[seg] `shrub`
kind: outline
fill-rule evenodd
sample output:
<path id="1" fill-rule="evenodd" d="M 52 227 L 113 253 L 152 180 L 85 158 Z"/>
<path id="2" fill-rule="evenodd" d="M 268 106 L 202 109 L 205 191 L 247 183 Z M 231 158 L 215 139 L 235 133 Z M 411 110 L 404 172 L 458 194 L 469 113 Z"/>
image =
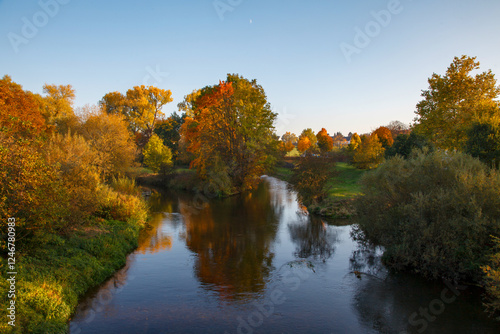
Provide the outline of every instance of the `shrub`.
<path id="1" fill-rule="evenodd" d="M 490 258 L 490 263 L 482 268 L 485 274 L 485 287 L 488 294 L 488 300 L 486 304 L 487 310 L 490 314 L 500 314 L 500 238 L 492 237 L 495 244 L 494 250 L 494 254 Z M 500 321 L 500 316 L 496 319 Z"/>
<path id="2" fill-rule="evenodd" d="M 357 201 L 360 228 L 357 232 L 357 237 L 385 247 L 384 261 L 391 267 L 398 269 L 409 269 L 430 278 L 446 277 L 453 279 L 479 279 L 481 273 L 480 266 L 486 264 L 491 243 L 490 235 L 500 235 L 500 174 L 479 161 L 465 154 L 440 151 L 431 153 L 417 152 L 407 160 L 399 156 L 388 161 L 377 170 L 364 176 L 362 184 L 364 196 Z"/>

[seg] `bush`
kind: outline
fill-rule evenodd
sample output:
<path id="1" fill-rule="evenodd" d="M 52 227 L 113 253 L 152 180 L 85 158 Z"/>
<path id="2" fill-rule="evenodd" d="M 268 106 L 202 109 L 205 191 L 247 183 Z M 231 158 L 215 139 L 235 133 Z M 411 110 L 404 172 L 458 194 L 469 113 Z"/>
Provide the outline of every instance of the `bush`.
<path id="1" fill-rule="evenodd" d="M 485 274 L 485 287 L 489 296 L 486 304 L 487 310 L 490 314 L 500 314 L 500 238 L 492 237 L 495 244 L 495 249 L 494 253 L 491 257 L 488 265 L 482 267 Z M 500 321 L 500 315 L 496 319 Z"/>
<path id="2" fill-rule="evenodd" d="M 487 263 L 490 249 L 492 245 L 490 235 L 500 236 L 500 174 L 479 161 L 465 154 L 440 151 L 431 153 L 417 152 L 407 160 L 399 156 L 388 161 L 377 170 L 364 176 L 362 184 L 364 196 L 357 201 L 360 228 L 357 232 L 357 238 L 375 243 L 386 248 L 384 259 L 387 265 L 396 269 L 408 269 L 434 279 L 441 277 L 459 280 L 471 279 L 479 281 L 481 273 L 480 267 Z"/>

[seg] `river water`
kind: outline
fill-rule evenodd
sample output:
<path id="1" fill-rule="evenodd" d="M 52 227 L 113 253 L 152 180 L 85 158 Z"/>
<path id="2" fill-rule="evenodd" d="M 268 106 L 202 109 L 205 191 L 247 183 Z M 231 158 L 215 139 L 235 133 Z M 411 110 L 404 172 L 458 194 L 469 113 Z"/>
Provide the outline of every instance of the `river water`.
<path id="1" fill-rule="evenodd" d="M 80 303 L 70 325 L 71 334 L 114 333 L 350 333 L 500 333 L 500 327 L 483 313 L 478 290 L 472 287 L 453 286 L 446 282 L 427 282 L 412 275 L 389 273 L 380 262 L 381 250 L 365 249 L 352 240 L 350 234 L 352 226 L 330 222 L 307 214 L 298 203 L 294 192 L 289 190 L 286 183 L 271 177 L 265 177 L 257 190 L 230 198 L 208 200 L 204 197 L 185 194 L 155 194 L 150 201 L 155 214 L 149 228 L 142 231 L 137 250 L 128 256 L 127 264 L 105 283 L 87 294 Z"/>

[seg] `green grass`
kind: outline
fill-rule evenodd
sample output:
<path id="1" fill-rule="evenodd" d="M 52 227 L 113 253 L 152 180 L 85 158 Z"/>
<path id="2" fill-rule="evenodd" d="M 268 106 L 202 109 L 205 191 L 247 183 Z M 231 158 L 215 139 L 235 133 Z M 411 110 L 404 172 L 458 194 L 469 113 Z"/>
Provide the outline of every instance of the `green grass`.
<path id="1" fill-rule="evenodd" d="M 353 198 L 362 195 L 361 188 L 359 181 L 366 172 L 367 171 L 358 169 L 346 163 L 336 163 L 335 170 L 339 173 L 334 179 L 330 180 L 326 185 L 330 187 L 329 192 L 329 197 L 333 199 L 344 199 Z"/>
<path id="2" fill-rule="evenodd" d="M 271 175 L 276 177 L 282 180 L 289 182 L 290 178 L 291 178 L 293 173 L 291 169 L 290 168 L 282 167 L 275 167 L 275 168 L 272 174 Z"/>
<path id="3" fill-rule="evenodd" d="M 0 333 L 36 333 L 51 334 L 68 333 L 68 322 L 77 305 L 79 299 L 89 289 L 103 282 L 117 270 L 125 264 L 127 254 L 137 246 L 138 235 L 140 227 L 136 222 L 102 221 L 91 228 L 81 229 L 65 237 L 46 233 L 33 240 L 33 244 L 43 245 L 43 247 L 31 248 L 36 250 L 29 253 L 18 252 L 16 262 L 17 270 L 16 327 L 10 327 L 4 320 L 0 324 Z M 1 257 L 0 262 L 1 275 L 0 292 L 2 296 L 7 296 L 7 284 L 5 276 L 7 261 Z M 0 306 L 4 315 L 7 308 L 7 298 L 0 298 Z"/>

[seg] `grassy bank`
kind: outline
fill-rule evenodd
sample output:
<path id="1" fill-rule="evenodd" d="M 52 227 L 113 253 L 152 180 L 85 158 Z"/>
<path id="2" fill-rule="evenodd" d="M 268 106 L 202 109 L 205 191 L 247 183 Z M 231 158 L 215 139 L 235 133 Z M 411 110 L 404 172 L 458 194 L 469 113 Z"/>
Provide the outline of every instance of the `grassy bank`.
<path id="1" fill-rule="evenodd" d="M 52 234 L 45 234 L 31 242 L 44 247 L 35 247 L 33 251 L 25 253 L 21 252 L 17 253 L 16 264 L 17 273 L 16 280 L 16 326 L 12 327 L 7 324 L 6 316 L 0 324 L 0 333 L 68 333 L 68 322 L 77 305 L 79 299 L 89 289 L 103 282 L 117 270 L 125 264 L 127 254 L 137 247 L 138 234 L 141 225 L 133 221 L 126 222 L 102 220 L 91 227 L 75 230 L 64 236 Z M 2 275 L 0 283 L 0 294 L 6 297 L 8 289 L 6 273 L 7 261 L 2 258 L 0 263 Z M 0 307 L 3 311 L 7 309 L 7 298 L 1 298 Z"/>
<path id="2" fill-rule="evenodd" d="M 358 169 L 347 163 L 340 162 L 335 164 L 334 170 L 338 174 L 327 183 L 328 195 L 322 202 L 308 206 L 308 210 L 313 213 L 324 216 L 335 218 L 349 218 L 355 215 L 356 213 L 353 203 L 356 198 L 362 194 L 359 182 L 361 178 L 367 171 Z M 292 175 L 292 168 L 282 167 L 277 167 L 272 175 L 282 180 L 289 182 Z"/>

